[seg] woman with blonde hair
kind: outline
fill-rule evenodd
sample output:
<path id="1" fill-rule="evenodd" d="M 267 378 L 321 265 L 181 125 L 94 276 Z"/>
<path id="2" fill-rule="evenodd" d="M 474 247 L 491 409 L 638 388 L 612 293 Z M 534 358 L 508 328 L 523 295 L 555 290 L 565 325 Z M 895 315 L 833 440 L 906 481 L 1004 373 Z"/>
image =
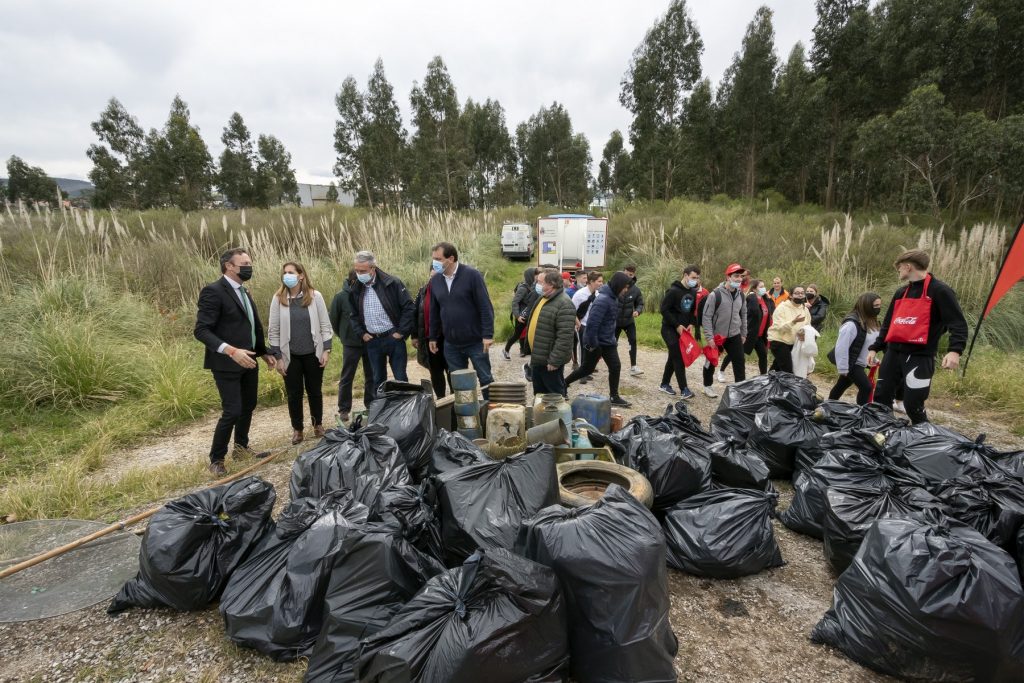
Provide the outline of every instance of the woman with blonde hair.
<path id="1" fill-rule="evenodd" d="M 321 293 L 314 288 L 302 263 L 286 262 L 281 269 L 282 285 L 271 300 L 268 332 L 270 351 L 278 359 L 277 368 L 284 378 L 290 419 L 293 429 L 292 444 L 299 444 L 303 439 L 303 393 L 307 394 L 314 433 L 317 438 L 324 435 L 322 385 L 324 370 L 329 360 L 333 334 L 327 308 Z"/>

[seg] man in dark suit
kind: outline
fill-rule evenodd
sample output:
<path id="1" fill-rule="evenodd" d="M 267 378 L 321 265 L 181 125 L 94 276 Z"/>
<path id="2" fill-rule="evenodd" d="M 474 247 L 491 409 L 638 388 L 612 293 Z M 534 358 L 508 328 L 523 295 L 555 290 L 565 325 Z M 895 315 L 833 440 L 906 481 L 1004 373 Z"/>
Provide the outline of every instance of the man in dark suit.
<path id="1" fill-rule="evenodd" d="M 275 366 L 275 359 L 267 351 L 263 329 L 255 303 L 243 284 L 252 277 L 252 260 L 243 248 L 236 248 L 223 253 L 220 259 L 222 278 L 204 287 L 200 292 L 194 336 L 206 346 L 204 368 L 211 370 L 221 399 L 222 413 L 215 430 L 211 447 L 209 472 L 219 477 L 227 473 L 223 462 L 234 430 L 234 457 L 250 457 L 258 455 L 249 448 L 248 440 L 252 414 L 257 404 L 258 390 L 258 369 L 257 356 L 262 356 L 270 369 Z"/>

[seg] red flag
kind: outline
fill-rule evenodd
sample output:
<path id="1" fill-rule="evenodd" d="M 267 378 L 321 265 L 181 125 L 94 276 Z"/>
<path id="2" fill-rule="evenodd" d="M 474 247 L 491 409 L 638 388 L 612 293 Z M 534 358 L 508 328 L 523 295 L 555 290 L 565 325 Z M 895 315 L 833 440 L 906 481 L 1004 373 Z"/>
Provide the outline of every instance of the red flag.
<path id="1" fill-rule="evenodd" d="M 992 309 L 1007 292 L 1019 281 L 1024 277 L 1024 225 L 1023 221 L 1015 233 L 987 301 L 982 317 L 986 317 Z"/>
<path id="2" fill-rule="evenodd" d="M 1024 220 L 1015 232 L 991 290 L 984 309 L 977 322 L 961 371 L 961 376 L 966 373 L 967 366 L 983 321 L 995 306 L 1024 276 Z"/>

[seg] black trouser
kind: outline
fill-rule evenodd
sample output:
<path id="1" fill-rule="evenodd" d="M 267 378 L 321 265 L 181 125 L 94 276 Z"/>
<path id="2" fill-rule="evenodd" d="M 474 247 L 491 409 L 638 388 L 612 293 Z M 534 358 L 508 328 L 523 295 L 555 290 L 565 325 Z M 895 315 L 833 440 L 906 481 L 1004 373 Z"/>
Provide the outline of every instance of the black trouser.
<path id="1" fill-rule="evenodd" d="M 361 346 L 343 345 L 342 364 L 339 384 L 338 409 L 340 413 L 351 413 L 353 398 L 353 381 L 360 362 L 362 361 L 364 385 L 363 403 L 366 408 L 375 397 L 375 390 L 372 379 L 372 371 L 365 347 Z"/>
<path id="2" fill-rule="evenodd" d="M 767 342 L 765 337 L 758 337 L 754 342 L 751 350 L 757 353 L 759 374 L 766 374 L 768 369 L 768 363 Z"/>
<path id="3" fill-rule="evenodd" d="M 525 339 L 522 338 L 522 334 L 528 323 L 529 322 L 521 322 L 517 319 L 515 319 L 515 325 L 513 333 L 509 337 L 506 342 L 504 349 L 506 353 L 510 350 L 515 342 L 518 341 L 520 345 L 520 352 L 526 354 L 526 346 Z"/>
<path id="4" fill-rule="evenodd" d="M 671 379 L 674 373 L 681 392 L 687 388 L 686 367 L 679 346 L 680 335 L 674 329 L 663 325 L 661 329 L 661 336 L 667 347 L 668 355 L 663 372 L 661 385 L 670 385 Z"/>
<path id="5" fill-rule="evenodd" d="M 600 346 L 594 349 L 583 348 L 583 356 L 581 366 L 565 378 L 566 386 L 593 373 L 599 360 L 604 359 L 609 371 L 609 384 L 610 396 L 614 398 L 619 395 L 619 380 L 621 365 L 616 344 L 609 346 Z"/>
<path id="6" fill-rule="evenodd" d="M 563 397 L 567 396 L 566 382 L 564 376 L 564 366 L 559 366 L 554 370 L 548 370 L 546 365 L 531 365 L 531 369 L 534 393 L 537 395 L 548 393 L 562 395 Z"/>
<path id="7" fill-rule="evenodd" d="M 637 333 L 635 323 L 633 321 L 628 325 L 616 328 L 616 340 L 618 342 L 621 332 L 625 331 L 629 347 L 629 354 L 631 367 L 637 366 Z"/>
<path id="8" fill-rule="evenodd" d="M 858 390 L 856 398 L 857 405 L 864 405 L 869 402 L 872 390 L 872 386 L 864 367 L 859 365 L 855 365 L 849 368 L 847 375 L 843 376 L 839 376 L 829 395 L 829 400 L 839 400 L 843 394 L 850 386 L 855 385 Z"/>
<path id="9" fill-rule="evenodd" d="M 773 358 L 771 369 L 776 371 L 793 372 L 793 361 L 792 356 L 793 344 L 786 344 L 773 340 L 770 344 L 770 348 Z"/>
<path id="10" fill-rule="evenodd" d="M 248 446 L 250 426 L 253 412 L 257 404 L 258 396 L 258 367 L 236 371 L 211 371 L 221 399 L 222 412 L 215 429 L 210 452 L 210 462 L 223 461 L 227 453 L 229 443 L 233 430 L 235 445 Z"/>
<path id="11" fill-rule="evenodd" d="M 931 381 L 935 368 L 935 358 L 931 355 L 917 355 L 888 349 L 883 357 L 878 373 L 875 394 L 875 401 L 891 408 L 898 391 L 902 389 L 904 407 L 908 416 L 913 424 L 929 421 L 924 404 L 930 393 Z"/>
<path id="12" fill-rule="evenodd" d="M 428 347 L 427 358 L 428 368 L 433 389 L 437 398 L 443 398 L 447 392 L 446 386 L 449 381 L 448 365 L 444 353 L 444 344 L 443 340 L 438 340 L 437 344 L 438 348 L 438 353 L 430 353 Z M 429 345 L 429 340 L 425 338 L 418 343 L 425 345 Z"/>
<path id="13" fill-rule="evenodd" d="M 313 427 L 323 423 L 322 383 L 324 371 L 314 352 L 310 354 L 295 354 L 291 355 L 284 379 L 290 420 L 294 430 L 302 430 L 304 425 L 303 406 L 304 390 L 308 400 Z"/>
<path id="14" fill-rule="evenodd" d="M 578 348 L 580 341 L 579 331 L 574 330 L 573 344 L 571 358 L 574 366 L 578 366 L 579 360 Z"/>
<path id="15" fill-rule="evenodd" d="M 745 359 L 743 349 L 742 337 L 738 335 L 726 338 L 720 351 L 720 357 L 719 368 L 723 373 L 727 365 L 732 364 L 734 377 L 736 382 L 740 382 L 745 380 Z M 711 384 L 708 380 L 709 375 L 705 368 L 705 386 L 710 386 Z M 710 374 L 713 378 L 713 370 Z M 721 354 L 725 354 L 723 358 Z"/>

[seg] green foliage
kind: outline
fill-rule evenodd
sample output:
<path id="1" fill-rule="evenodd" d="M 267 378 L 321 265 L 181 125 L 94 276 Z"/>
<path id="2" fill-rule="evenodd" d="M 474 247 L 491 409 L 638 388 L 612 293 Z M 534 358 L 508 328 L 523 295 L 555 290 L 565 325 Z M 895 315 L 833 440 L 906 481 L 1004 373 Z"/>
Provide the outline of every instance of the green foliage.
<path id="1" fill-rule="evenodd" d="M 565 207 L 585 204 L 590 197 L 590 167 L 591 159 L 588 141 L 582 134 L 574 134 L 570 117 L 562 105 L 556 102 L 548 108 L 543 108 L 518 127 L 516 133 L 516 142 L 521 164 L 521 178 L 524 200 L 528 203 L 552 202 L 558 206 Z"/>
<path id="2" fill-rule="evenodd" d="M 410 143 L 411 164 L 409 189 L 412 201 L 419 206 L 444 207 L 450 210 L 468 205 L 466 178 L 468 171 L 468 152 L 464 130 L 460 121 L 460 110 L 456 91 L 443 60 L 438 55 L 429 64 L 422 86 L 414 83 L 410 98 L 413 111 L 413 122 L 416 128 Z"/>
<path id="3" fill-rule="evenodd" d="M 21 201 L 26 203 L 43 202 L 54 204 L 62 195 L 55 181 L 49 178 L 43 168 L 30 166 L 17 156 L 12 155 L 7 162 L 7 179 L 5 193 L 8 201 L 14 202 Z"/>
<path id="4" fill-rule="evenodd" d="M 233 112 L 221 136 L 221 140 L 225 147 L 220 157 L 217 178 L 218 187 L 228 201 L 239 207 L 251 206 L 257 203 L 254 190 L 255 180 L 255 154 L 250 133 L 242 117 L 238 112 Z"/>

